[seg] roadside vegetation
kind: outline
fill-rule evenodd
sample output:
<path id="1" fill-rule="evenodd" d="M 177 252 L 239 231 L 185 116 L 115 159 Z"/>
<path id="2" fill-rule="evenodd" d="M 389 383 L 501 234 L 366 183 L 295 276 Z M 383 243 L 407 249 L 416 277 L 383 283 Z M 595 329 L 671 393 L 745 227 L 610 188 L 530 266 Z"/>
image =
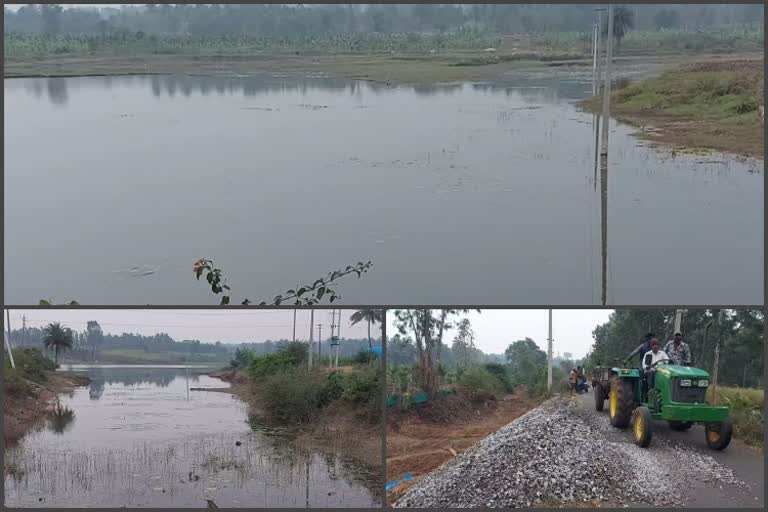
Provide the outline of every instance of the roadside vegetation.
<path id="1" fill-rule="evenodd" d="M 764 59 L 747 60 L 712 61 L 690 64 L 665 72 L 659 77 L 627 84 L 612 93 L 611 113 L 635 125 L 652 126 L 655 130 L 642 130 L 641 135 L 651 140 L 697 149 L 710 149 L 736 153 L 762 158 L 764 150 Z M 599 113 L 603 105 L 599 96 L 583 102 L 584 108 Z"/>
<path id="2" fill-rule="evenodd" d="M 718 399 L 716 403 L 729 406 L 731 410 L 731 415 L 734 422 L 734 436 L 749 445 L 763 448 L 764 440 L 764 390 L 756 388 L 724 387 L 718 386 L 717 391 Z M 709 388 L 707 397 L 708 401 L 713 402 L 713 389 Z"/>
<path id="3" fill-rule="evenodd" d="M 516 340 L 509 345 L 503 354 L 487 354 L 477 348 L 477 341 L 470 320 L 462 315 L 469 310 L 397 310 L 391 313 L 397 318 L 397 333 L 387 341 L 387 481 L 402 480 L 387 496 L 393 503 L 412 485 L 422 477 L 500 428 L 544 402 L 551 394 L 547 388 L 547 354 L 530 338 Z M 569 353 L 553 360 L 553 392 L 567 391 L 567 373 L 578 364 Z M 413 477 L 409 482 L 402 479 L 409 472 Z"/>

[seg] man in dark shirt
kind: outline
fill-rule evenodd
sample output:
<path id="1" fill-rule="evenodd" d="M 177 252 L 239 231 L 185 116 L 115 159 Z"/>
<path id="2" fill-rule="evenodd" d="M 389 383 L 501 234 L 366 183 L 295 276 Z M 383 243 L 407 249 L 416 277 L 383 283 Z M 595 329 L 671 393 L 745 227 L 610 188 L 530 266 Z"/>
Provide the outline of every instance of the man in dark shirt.
<path id="1" fill-rule="evenodd" d="M 635 355 L 639 354 L 639 362 L 638 366 L 642 369 L 643 362 L 643 358 L 646 353 L 651 350 L 650 340 L 656 337 L 653 333 L 647 333 L 644 337 L 643 342 L 635 349 L 630 353 L 624 361 L 625 365 Z"/>

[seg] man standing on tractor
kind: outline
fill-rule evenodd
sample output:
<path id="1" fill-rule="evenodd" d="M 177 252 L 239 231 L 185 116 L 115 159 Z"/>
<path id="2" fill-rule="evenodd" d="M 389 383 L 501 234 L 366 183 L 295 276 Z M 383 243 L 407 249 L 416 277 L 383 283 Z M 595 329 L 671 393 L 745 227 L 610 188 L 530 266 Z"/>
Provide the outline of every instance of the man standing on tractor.
<path id="1" fill-rule="evenodd" d="M 682 341 L 682 334 L 679 332 L 675 332 L 673 340 L 669 340 L 664 347 L 663 351 L 667 354 L 672 364 L 683 366 L 690 366 L 692 362 L 691 359 L 691 354 L 689 346 L 686 342 Z"/>
<path id="2" fill-rule="evenodd" d="M 651 349 L 643 357 L 643 368 L 647 379 L 648 389 L 653 389 L 655 381 L 655 373 L 656 369 L 654 365 L 661 361 L 668 361 L 669 358 L 665 351 L 659 349 L 659 342 L 655 337 L 650 340 Z"/>
<path id="3" fill-rule="evenodd" d="M 650 341 L 656 336 L 652 333 L 647 333 L 644 337 L 643 342 L 635 349 L 630 353 L 624 361 L 624 365 L 634 356 L 638 354 L 640 355 L 640 361 L 639 368 L 643 368 L 643 362 L 644 356 L 647 352 L 651 350 Z"/>

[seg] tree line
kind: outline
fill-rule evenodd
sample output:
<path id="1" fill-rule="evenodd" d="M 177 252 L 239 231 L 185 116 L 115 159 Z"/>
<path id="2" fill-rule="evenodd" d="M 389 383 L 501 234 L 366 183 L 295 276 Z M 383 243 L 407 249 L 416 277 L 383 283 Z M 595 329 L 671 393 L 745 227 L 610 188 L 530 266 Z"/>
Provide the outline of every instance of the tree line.
<path id="1" fill-rule="evenodd" d="M 152 335 L 144 335 L 136 333 L 105 334 L 97 321 L 88 321 L 85 331 L 76 331 L 55 323 L 54 338 L 67 340 L 66 342 L 46 343 L 46 339 L 51 337 L 51 326 L 41 327 L 29 327 L 11 330 L 10 341 L 14 347 L 29 347 L 41 349 L 58 346 L 60 350 L 78 353 L 82 355 L 89 355 L 92 360 L 103 350 L 140 350 L 146 352 L 169 352 L 185 354 L 222 354 L 235 353 L 237 349 L 249 350 L 259 355 L 275 353 L 290 343 L 289 339 L 284 339 L 235 344 L 217 342 L 202 342 L 198 340 L 177 340 L 166 333 L 159 333 Z M 341 357 L 350 357 L 368 348 L 370 340 L 341 338 L 339 344 Z M 330 351 L 327 342 L 323 342 L 321 349 Z"/>
<path id="2" fill-rule="evenodd" d="M 16 10 L 4 9 L 4 33 L 105 35 L 117 33 L 129 33 L 137 37 L 156 35 L 184 35 L 217 36 L 255 35 L 279 38 L 317 36 L 322 34 L 435 32 L 475 30 L 503 33 L 566 31 L 588 31 L 595 17 L 595 8 L 605 7 L 601 4 L 558 5 L 550 4 L 346 4 L 338 5 L 234 4 L 152 4 L 102 8 L 79 7 L 66 9 L 56 4 L 28 4 Z M 696 29 L 737 24 L 762 25 L 764 7 L 760 4 L 694 4 L 662 5 L 632 5 L 623 8 L 632 12 L 636 30 Z"/>
<path id="3" fill-rule="evenodd" d="M 762 387 L 763 383 L 764 325 L 764 311 L 753 309 L 697 309 L 688 311 L 683 315 L 681 329 L 684 340 L 690 346 L 694 366 L 713 372 L 715 359 L 715 348 L 719 347 L 718 382 L 724 385 L 747 387 Z M 620 309 L 612 313 L 608 322 L 597 326 L 593 332 L 594 345 L 587 359 L 587 365 L 591 367 L 600 365 L 609 366 L 624 358 L 643 341 L 643 335 L 653 333 L 663 346 L 673 335 L 676 310 L 644 310 Z"/>

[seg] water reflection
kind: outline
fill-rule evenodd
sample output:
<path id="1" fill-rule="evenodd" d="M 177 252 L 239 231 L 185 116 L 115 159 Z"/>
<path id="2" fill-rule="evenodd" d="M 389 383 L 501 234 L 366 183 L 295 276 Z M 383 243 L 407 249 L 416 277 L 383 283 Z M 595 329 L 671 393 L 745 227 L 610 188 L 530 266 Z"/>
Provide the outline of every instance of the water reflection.
<path id="1" fill-rule="evenodd" d="M 139 85 L 148 87 L 154 97 L 189 97 L 198 94 L 204 97 L 214 93 L 221 96 L 241 95 L 247 97 L 280 93 L 298 92 L 303 95 L 313 92 L 326 92 L 360 97 L 364 92 L 383 95 L 394 90 L 411 92 L 418 96 L 451 95 L 459 93 L 467 87 L 477 91 L 492 93 L 519 94 L 552 104 L 562 98 L 577 99 L 585 97 L 584 80 L 552 78 L 532 80 L 525 78 L 506 78 L 490 83 L 429 83 L 410 85 L 395 85 L 385 82 L 328 78 L 271 76 L 243 77 L 192 76 L 182 75 L 138 75 L 134 76 L 122 76 L 88 77 L 87 84 L 90 88 L 95 84 L 105 89 Z M 47 98 L 53 105 L 66 105 L 69 100 L 69 88 L 80 89 L 86 82 L 79 78 L 52 77 L 44 79 L 16 79 L 6 80 L 6 86 L 22 83 L 24 89 L 37 98 Z"/>
<path id="2" fill-rule="evenodd" d="M 379 465 L 348 458 L 332 450 L 320 450 L 285 435 L 271 435 L 250 429 L 245 421 L 247 407 L 227 393 L 195 391 L 189 401 L 186 397 L 186 368 L 75 367 L 94 378 L 89 388 L 78 388 L 70 398 L 61 397 L 47 417 L 47 426 L 25 436 L 15 446 L 6 448 L 5 504 L 14 507 L 205 507 L 208 499 L 220 507 L 377 507 L 383 503 L 383 487 Z M 203 387 L 225 387 L 226 383 L 198 373 L 201 369 L 189 368 L 189 381 L 199 381 Z"/>
<path id="3" fill-rule="evenodd" d="M 48 414 L 47 421 L 48 429 L 53 432 L 60 435 L 72 427 L 75 417 L 74 411 L 68 407 L 62 405 L 58 398 L 52 411 Z"/>

